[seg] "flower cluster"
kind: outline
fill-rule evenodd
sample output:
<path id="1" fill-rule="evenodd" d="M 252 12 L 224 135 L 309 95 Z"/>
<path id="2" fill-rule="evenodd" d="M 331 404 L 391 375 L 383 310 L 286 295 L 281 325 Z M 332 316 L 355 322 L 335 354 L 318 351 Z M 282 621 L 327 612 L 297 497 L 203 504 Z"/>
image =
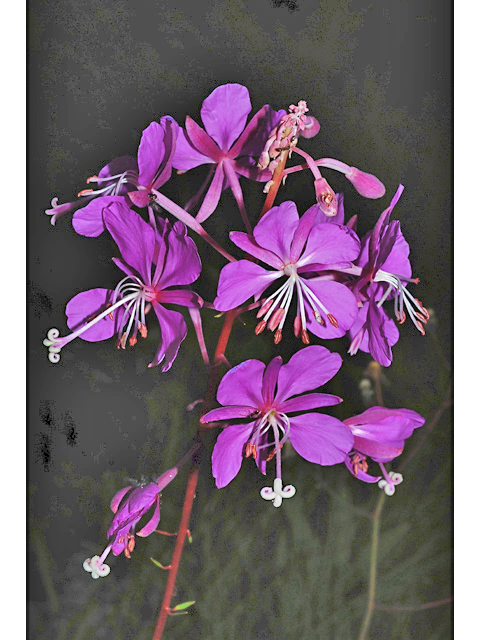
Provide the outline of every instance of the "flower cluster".
<path id="1" fill-rule="evenodd" d="M 274 460 L 275 476 L 261 491 L 261 497 L 278 507 L 297 492 L 293 484 L 283 485 L 281 448 L 288 440 L 301 458 L 318 465 L 344 464 L 356 478 L 377 485 L 392 496 L 403 476 L 384 467 L 402 453 L 406 440 L 425 420 L 413 410 L 373 407 L 344 421 L 317 410 L 342 403 L 341 397 L 317 391 L 340 371 L 342 357 L 311 341 L 349 337 L 348 354 L 364 351 L 384 367 L 392 363 L 392 347 L 399 339 L 399 330 L 384 308 L 392 300 L 396 322 L 402 324 L 408 316 L 422 334 L 430 314 L 407 287 L 420 281 L 412 276 L 408 245 L 400 230 L 400 223 L 389 218 L 404 189 L 401 185 L 371 231 L 359 238 L 356 215 L 346 222 L 344 196 L 334 192 L 319 168 L 338 171 L 366 198 L 379 199 L 386 191 L 377 177 L 332 158 L 315 159 L 299 147 L 302 138 L 316 137 L 321 127 L 303 100 L 283 111 L 264 104 L 247 123 L 252 106 L 247 88 L 237 83 L 219 86 L 204 100 L 200 112 L 203 127 L 188 115 L 183 128 L 168 114 L 144 129 L 136 156 L 118 156 L 86 182 L 99 188 L 80 191 L 78 201 L 59 205 L 56 197 L 47 212 L 53 225 L 64 213 L 72 212 L 72 226 L 78 234 L 94 238 L 106 231 L 116 243 L 119 254 L 112 260 L 123 273 L 118 282 L 108 288 L 95 288 L 75 295 L 66 305 L 67 324 L 72 333 L 63 336 L 52 328 L 44 341 L 51 363 L 59 362 L 61 349 L 78 337 L 91 343 L 116 337 L 115 346 L 123 350 L 148 336 L 147 315 L 155 317 L 161 332 L 150 367 L 160 365 L 162 372 L 170 370 L 188 330 L 183 314 L 169 306 L 188 307 L 204 361 L 209 364 L 199 310 L 214 309 L 232 319 L 247 310 L 257 311 L 256 335 L 271 330 L 275 346 L 280 344 L 285 331 L 300 339 L 300 348 L 285 365 L 279 354 L 267 364 L 253 358 L 236 365 L 222 377 L 217 393 L 219 408 L 205 406 L 196 440 L 187 457 L 196 452 L 205 429 L 221 426 L 212 454 L 212 473 L 219 490 L 227 486 L 238 473 L 244 458 L 252 458 L 263 475 L 267 474 L 267 463 Z M 130 555 L 135 546 L 135 530 L 141 518 L 151 511 L 151 518 L 136 534 L 142 537 L 155 532 L 160 516 L 160 494 L 186 460 L 182 461 L 150 484 L 123 487 L 112 499 L 113 520 L 107 532 L 108 544 L 102 555 L 87 559 L 83 566 L 95 579 L 110 573 L 104 561 L 109 553 Z M 233 193 L 245 230 L 231 230 L 230 241 L 245 254 L 235 260 L 201 225 L 214 214 L 227 187 Z M 201 275 L 202 265 L 196 243 L 187 233 L 190 228 L 229 261 L 220 272 L 214 301 L 205 301 L 190 287 Z M 272 197 L 288 176 L 304 169 L 313 175 L 312 205 L 301 215 L 292 199 L 272 207 Z M 159 191 L 168 181 L 207 164 L 205 182 L 183 208 Z M 257 223 L 252 226 L 245 204 L 242 182 L 264 183 L 268 198 Z M 220 338 L 211 381 L 221 362 L 227 363 Z M 379 465 L 381 476 L 369 475 L 367 457 Z M 301 156 L 303 164 L 286 168 L 288 158 Z"/>

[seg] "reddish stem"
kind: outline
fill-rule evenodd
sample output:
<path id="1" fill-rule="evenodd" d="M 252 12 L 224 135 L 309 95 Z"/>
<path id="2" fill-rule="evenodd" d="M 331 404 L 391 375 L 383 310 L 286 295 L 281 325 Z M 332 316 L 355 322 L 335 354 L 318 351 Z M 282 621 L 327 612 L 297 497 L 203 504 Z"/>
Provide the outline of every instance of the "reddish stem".
<path id="1" fill-rule="evenodd" d="M 201 446 L 194 454 L 187 485 L 180 523 L 177 536 L 164 595 L 152 640 L 160 640 L 164 630 L 167 618 L 171 613 L 171 601 L 185 541 L 188 534 L 188 526 L 194 501 L 205 434 L 209 429 L 208 425 L 199 424 L 198 437 Z M 202 415 L 206 414 L 210 409 L 213 403 L 220 366 L 226 361 L 225 352 L 235 318 L 239 315 L 240 309 L 233 309 L 226 313 L 221 333 L 219 337 L 209 378 L 205 398 L 202 409 Z M 172 203 L 159 193 L 155 191 L 159 203 L 206 239 L 213 246 L 218 249 L 217 243 L 211 239 L 196 221 L 186 212 L 178 207 L 172 210 Z M 272 176 L 272 182 L 259 218 L 260 219 L 272 206 L 281 183 L 283 171 L 288 155 L 288 149 L 282 153 L 279 163 Z M 227 259 L 234 260 L 229 254 L 223 253 Z"/>

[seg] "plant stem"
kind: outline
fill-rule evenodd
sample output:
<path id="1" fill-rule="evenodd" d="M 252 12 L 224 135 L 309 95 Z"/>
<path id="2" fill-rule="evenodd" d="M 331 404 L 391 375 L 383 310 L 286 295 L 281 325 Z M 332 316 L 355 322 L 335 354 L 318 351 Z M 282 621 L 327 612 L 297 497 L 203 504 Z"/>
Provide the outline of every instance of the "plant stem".
<path id="1" fill-rule="evenodd" d="M 377 571 L 379 537 L 380 525 L 380 517 L 385 503 L 386 495 L 383 491 L 372 517 L 373 521 L 372 534 L 372 542 L 370 558 L 369 590 L 367 607 L 363 621 L 360 634 L 358 640 L 366 640 L 372 614 L 375 608 L 376 575 Z"/>
<path id="2" fill-rule="evenodd" d="M 160 640 L 165 626 L 166 620 L 170 612 L 170 606 L 186 537 L 188 533 L 189 522 L 194 500 L 203 448 L 203 438 L 207 429 L 201 424 L 198 430 L 198 437 L 202 445 L 194 454 L 187 484 L 181 518 L 169 571 L 166 587 L 157 622 L 152 640 Z M 202 416 L 209 411 L 213 402 L 219 369 L 223 361 L 222 357 L 226 348 L 236 314 L 235 309 L 226 313 L 223 327 L 216 348 L 213 365 L 209 377 L 206 395 L 202 410 Z"/>
<path id="3" fill-rule="evenodd" d="M 170 607 L 189 523 L 197 484 L 205 434 L 209 430 L 208 426 L 199 424 L 197 436 L 201 446 L 194 454 L 187 484 L 181 518 L 164 595 L 152 640 L 161 640 L 167 618 L 171 613 Z M 235 318 L 239 315 L 240 309 L 234 309 L 226 312 L 222 329 L 216 348 L 213 362 L 208 381 L 206 393 L 202 408 L 202 415 L 206 414 L 211 408 L 214 398 L 220 366 L 225 362 L 225 352 Z M 232 257 L 221 249 L 217 243 L 208 235 L 193 217 L 157 191 L 152 190 L 157 197 L 156 202 L 197 232 L 229 260 L 234 261 Z M 283 171 L 288 155 L 288 149 L 282 153 L 279 163 L 272 176 L 272 182 L 259 218 L 260 219 L 272 206 L 281 183 Z"/>

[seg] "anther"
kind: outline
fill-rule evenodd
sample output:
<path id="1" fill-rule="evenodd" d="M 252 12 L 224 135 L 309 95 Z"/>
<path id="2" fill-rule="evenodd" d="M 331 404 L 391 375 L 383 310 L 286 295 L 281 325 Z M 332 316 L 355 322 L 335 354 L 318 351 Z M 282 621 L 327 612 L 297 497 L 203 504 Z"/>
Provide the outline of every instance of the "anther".
<path id="1" fill-rule="evenodd" d="M 300 316 L 296 316 L 294 320 L 294 336 L 298 338 L 300 334 L 302 327 L 302 320 Z"/>
<path id="2" fill-rule="evenodd" d="M 83 189 L 85 190 L 81 190 L 77 195 L 77 197 L 79 197 L 93 193 L 93 189 Z"/>
<path id="3" fill-rule="evenodd" d="M 273 299 L 270 299 L 265 302 L 260 308 L 258 312 L 256 317 L 259 318 L 263 316 L 269 310 L 273 303 Z"/>
<path id="4" fill-rule="evenodd" d="M 256 326 L 255 330 L 255 334 L 258 335 L 263 332 L 267 325 L 267 323 L 266 321 L 262 321 Z"/>
<path id="5" fill-rule="evenodd" d="M 270 319 L 268 323 L 268 329 L 272 331 L 273 331 L 277 328 L 285 314 L 285 309 L 281 308 L 275 311 Z"/>
<path id="6" fill-rule="evenodd" d="M 279 344 L 282 338 L 282 334 L 281 330 L 277 330 L 274 335 L 274 343 L 275 345 Z"/>
<path id="7" fill-rule="evenodd" d="M 89 184 L 92 182 L 98 182 L 98 176 L 95 175 L 88 178 L 87 177 L 86 183 Z"/>
<path id="8" fill-rule="evenodd" d="M 327 317 L 330 323 L 336 328 L 338 328 L 338 322 L 336 318 L 331 314 L 328 314 Z"/>
<path id="9" fill-rule="evenodd" d="M 146 338 L 147 336 L 147 328 L 145 324 L 144 323 L 140 323 L 139 327 L 139 331 L 142 338 Z"/>
<path id="10" fill-rule="evenodd" d="M 257 454 L 256 447 L 255 445 L 249 442 L 248 442 L 246 446 L 245 457 L 247 458 L 251 456 L 255 459 L 257 458 Z"/>
<path id="11" fill-rule="evenodd" d="M 133 336 L 129 339 L 129 345 L 133 347 L 137 342 L 137 338 Z"/>
<path id="12" fill-rule="evenodd" d="M 310 344 L 310 341 L 307 330 L 302 330 L 301 333 L 301 338 L 303 343 L 307 345 Z"/>
<path id="13" fill-rule="evenodd" d="M 398 321 L 401 326 L 405 321 L 406 319 L 406 315 L 405 311 L 402 310 L 402 311 L 397 318 Z"/>
<path id="14" fill-rule="evenodd" d="M 324 325 L 325 324 L 324 321 L 318 312 L 319 311 L 314 310 L 314 317 L 315 319 L 320 325 Z"/>

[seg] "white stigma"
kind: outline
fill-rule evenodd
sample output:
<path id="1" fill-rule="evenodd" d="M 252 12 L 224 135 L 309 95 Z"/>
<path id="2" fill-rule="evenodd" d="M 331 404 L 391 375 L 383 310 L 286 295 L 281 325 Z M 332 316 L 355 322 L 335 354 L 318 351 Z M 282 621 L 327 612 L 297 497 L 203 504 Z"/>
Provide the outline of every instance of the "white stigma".
<path id="1" fill-rule="evenodd" d="M 110 567 L 106 564 L 99 564 L 100 557 L 98 555 L 88 558 L 84 561 L 83 566 L 84 570 L 91 573 L 93 579 L 98 579 L 99 577 L 103 577 L 107 576 L 110 572 Z"/>
<path id="2" fill-rule="evenodd" d="M 392 496 L 395 492 L 395 485 L 400 484 L 403 480 L 403 476 L 390 470 L 389 475 L 391 482 L 388 482 L 384 479 L 380 479 L 378 482 L 378 487 L 384 490 L 387 496 Z"/>
<path id="3" fill-rule="evenodd" d="M 274 481 L 273 485 L 273 489 L 270 487 L 265 487 L 261 489 L 260 494 L 263 499 L 273 502 L 273 507 L 278 507 L 281 505 L 284 498 L 289 498 L 294 496 L 296 492 L 296 488 L 292 485 L 288 485 L 282 488 L 282 479 L 277 477 Z"/>

